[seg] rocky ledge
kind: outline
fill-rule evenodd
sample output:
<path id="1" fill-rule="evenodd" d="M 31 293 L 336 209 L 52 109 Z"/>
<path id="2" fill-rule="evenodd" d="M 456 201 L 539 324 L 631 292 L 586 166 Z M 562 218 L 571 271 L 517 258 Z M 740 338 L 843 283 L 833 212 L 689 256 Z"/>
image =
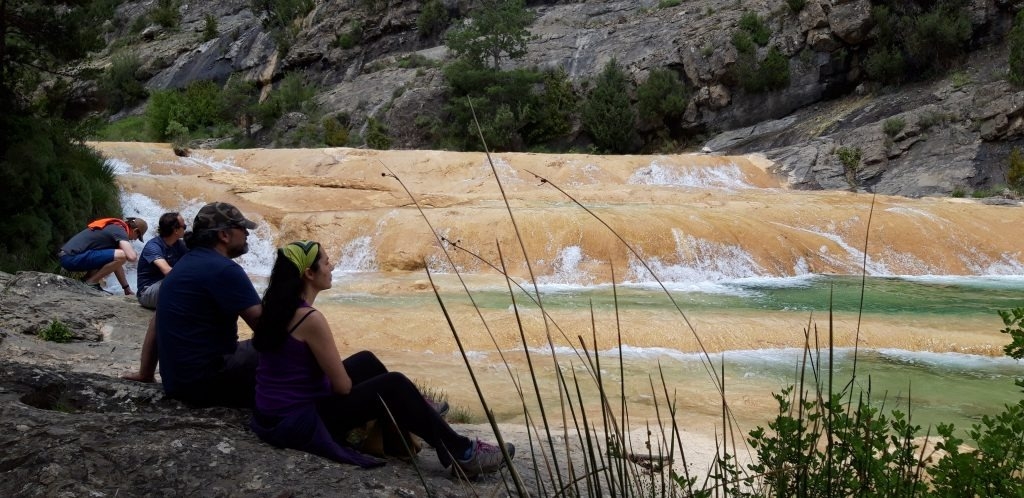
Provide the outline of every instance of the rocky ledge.
<path id="1" fill-rule="evenodd" d="M 59 275 L 20 271 L 17 275 L 0 273 L 0 496 L 266 496 L 463 496 L 492 495 L 505 489 L 500 477 L 483 477 L 471 483 L 455 481 L 437 462 L 433 451 L 427 446 L 416 461 L 422 473 L 422 480 L 412 464 L 395 460 L 378 469 L 364 470 L 292 450 L 276 449 L 262 442 L 247 429 L 249 412 L 219 408 L 196 410 L 164 397 L 159 386 L 120 380 L 118 375 L 134 367 L 150 313 L 139 306 L 133 297 L 111 296 Z M 43 341 L 37 334 L 58 319 L 71 330 L 73 338 L 68 344 Z M 460 432 L 484 437 L 487 427 L 460 426 Z M 519 459 L 520 471 L 526 476 L 524 461 Z"/>

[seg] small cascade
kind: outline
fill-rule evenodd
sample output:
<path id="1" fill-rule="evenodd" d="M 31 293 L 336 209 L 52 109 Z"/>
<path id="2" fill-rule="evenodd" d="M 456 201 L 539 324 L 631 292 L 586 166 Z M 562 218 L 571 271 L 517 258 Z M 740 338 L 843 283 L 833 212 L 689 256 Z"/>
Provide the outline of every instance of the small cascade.
<path id="1" fill-rule="evenodd" d="M 584 270 L 581 265 L 585 260 L 585 256 L 581 247 L 577 245 L 561 248 L 552 264 L 550 274 L 538 276 L 538 284 L 545 286 L 586 286 L 594 284 L 595 278 Z"/>
<path id="2" fill-rule="evenodd" d="M 142 218 L 149 224 L 149 230 L 145 236 L 145 241 L 158 236 L 159 217 L 168 212 L 180 212 L 191 229 L 195 216 L 205 202 L 197 200 L 182 201 L 178 206 L 165 206 L 143 194 L 121 190 L 119 198 L 124 216 Z M 248 238 L 249 252 L 235 260 L 250 276 L 265 277 L 270 275 L 276 255 L 276 249 L 273 242 L 276 237 L 275 231 L 268 223 L 255 213 L 246 213 L 246 217 L 257 223 L 257 228 L 251 231 Z M 126 263 L 125 268 L 126 277 L 133 290 L 137 290 L 137 263 Z M 115 279 L 107 278 L 105 289 L 116 294 L 121 293 Z M 133 245 L 137 253 L 141 253 L 144 247 L 144 242 L 132 241 Z M 127 171 L 132 171 L 130 164 Z"/>
<path id="3" fill-rule="evenodd" d="M 361 236 L 354 239 L 348 243 L 342 248 L 333 273 L 336 276 L 346 273 L 365 272 L 372 272 L 377 271 L 376 250 L 372 243 L 372 237 L 368 236 Z"/>
<path id="4" fill-rule="evenodd" d="M 676 242 L 676 263 L 670 262 L 660 257 L 651 257 L 646 262 L 658 279 L 664 283 L 695 284 L 706 282 L 717 282 L 757 276 L 770 276 L 757 263 L 752 256 L 740 247 L 704 240 L 688 235 L 677 229 L 672 229 Z M 654 278 L 635 257 L 631 257 L 629 278 L 638 283 L 653 283 Z"/>
<path id="5" fill-rule="evenodd" d="M 648 166 L 637 169 L 630 177 L 626 183 L 637 185 L 655 185 L 694 188 L 712 188 L 734 190 L 754 188 L 747 181 L 745 175 L 737 165 L 733 163 L 709 167 L 705 166 L 695 167 L 683 166 L 675 164 L 666 164 L 654 159 Z"/>

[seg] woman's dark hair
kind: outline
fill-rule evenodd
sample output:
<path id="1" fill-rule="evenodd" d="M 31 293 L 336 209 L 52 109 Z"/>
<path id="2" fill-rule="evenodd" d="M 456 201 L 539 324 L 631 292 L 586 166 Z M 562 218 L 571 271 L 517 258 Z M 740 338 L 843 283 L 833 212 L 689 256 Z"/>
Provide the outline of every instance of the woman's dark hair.
<path id="1" fill-rule="evenodd" d="M 280 348 L 288 335 L 287 325 L 293 317 L 300 304 L 303 285 L 300 273 L 292 262 L 284 254 L 280 248 L 271 274 L 269 284 L 264 294 L 262 302 L 262 311 L 259 321 L 254 329 L 253 346 L 257 351 L 272 351 Z M 311 266 L 316 272 L 318 262 L 321 257 L 322 250 L 318 250 Z"/>
<path id="2" fill-rule="evenodd" d="M 158 235 L 161 237 L 166 237 L 171 235 L 179 227 L 178 222 L 179 212 L 167 212 L 160 216 L 158 223 Z"/>

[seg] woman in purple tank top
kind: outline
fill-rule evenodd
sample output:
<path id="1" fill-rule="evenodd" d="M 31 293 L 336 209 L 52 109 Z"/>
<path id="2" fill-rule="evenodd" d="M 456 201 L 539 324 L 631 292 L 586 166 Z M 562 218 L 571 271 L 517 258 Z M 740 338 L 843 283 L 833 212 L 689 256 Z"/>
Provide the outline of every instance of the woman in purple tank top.
<path id="1" fill-rule="evenodd" d="M 263 312 L 254 330 L 253 345 L 261 353 L 256 375 L 255 409 L 251 426 L 260 438 L 277 446 L 295 448 L 339 461 L 368 467 L 383 464 L 380 460 L 357 452 L 343 445 L 348 432 L 372 420 L 390 425 L 393 416 L 399 432 L 415 434 L 436 449 L 441 464 L 459 475 L 471 476 L 496 471 L 506 463 L 499 447 L 457 434 L 405 375 L 397 372 L 389 372 L 372 352 L 363 351 L 342 360 L 327 320 L 313 306 L 319 292 L 331 288 L 333 264 L 318 242 L 297 241 L 280 248 L 262 303 Z M 509 456 L 514 456 L 514 446 L 506 444 Z"/>

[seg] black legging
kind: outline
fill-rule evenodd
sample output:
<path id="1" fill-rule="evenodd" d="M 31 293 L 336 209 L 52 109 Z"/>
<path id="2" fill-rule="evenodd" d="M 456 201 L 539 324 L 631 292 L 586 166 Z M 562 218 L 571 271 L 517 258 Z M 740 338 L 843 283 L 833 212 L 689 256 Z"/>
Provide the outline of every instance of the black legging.
<path id="1" fill-rule="evenodd" d="M 388 424 L 393 416 L 400 430 L 413 433 L 435 448 L 442 465 L 446 467 L 451 463 L 451 455 L 462 456 L 473 442 L 469 438 L 459 435 L 449 426 L 426 400 L 413 383 L 403 373 L 389 372 L 376 356 L 368 351 L 362 351 L 342 360 L 353 385 L 349 394 L 332 396 L 318 403 L 318 411 L 323 421 L 336 440 L 344 440 L 344 435 L 349 431 L 375 419 Z M 386 411 L 381 400 L 388 406 Z"/>

